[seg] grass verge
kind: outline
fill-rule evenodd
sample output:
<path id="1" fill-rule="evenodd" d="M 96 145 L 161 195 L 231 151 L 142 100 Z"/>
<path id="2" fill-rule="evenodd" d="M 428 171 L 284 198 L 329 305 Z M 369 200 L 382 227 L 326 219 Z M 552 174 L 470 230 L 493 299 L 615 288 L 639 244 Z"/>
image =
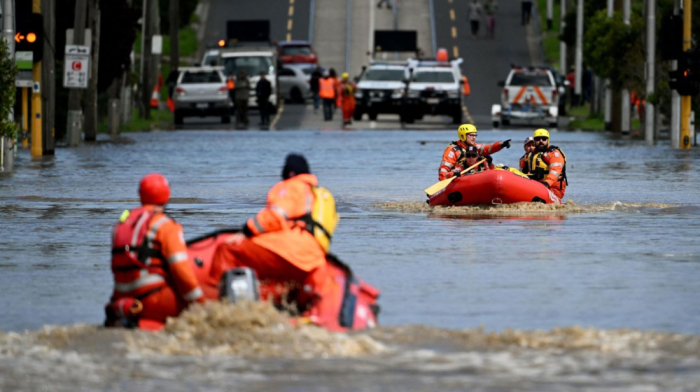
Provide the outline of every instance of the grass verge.
<path id="1" fill-rule="evenodd" d="M 559 54 L 560 15 L 560 2 L 554 2 L 552 16 L 552 30 L 547 30 L 547 0 L 537 0 L 537 10 L 541 23 L 541 28 L 542 42 L 545 54 L 545 61 L 558 69 L 560 52 Z"/>
<path id="2" fill-rule="evenodd" d="M 141 117 L 138 110 L 134 108 L 132 115 L 132 119 L 130 123 L 126 124 L 122 124 L 120 131 L 122 133 L 138 132 L 156 130 L 170 129 L 173 123 L 173 117 L 170 111 L 152 110 L 150 111 L 151 119 L 149 120 Z M 99 125 L 99 133 L 109 133 L 106 117 Z"/>

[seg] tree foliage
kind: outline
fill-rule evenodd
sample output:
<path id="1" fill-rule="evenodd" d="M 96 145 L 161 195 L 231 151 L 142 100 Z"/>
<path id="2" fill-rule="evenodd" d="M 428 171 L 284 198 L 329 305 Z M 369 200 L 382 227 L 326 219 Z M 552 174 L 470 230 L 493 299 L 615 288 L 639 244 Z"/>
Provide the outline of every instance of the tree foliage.
<path id="1" fill-rule="evenodd" d="M 14 104 L 16 91 L 15 86 L 16 67 L 9 54 L 9 49 L 5 40 L 0 36 L 0 137 L 8 137 L 14 139 L 16 136 L 16 126 L 12 122 L 8 121 L 9 114 Z"/>

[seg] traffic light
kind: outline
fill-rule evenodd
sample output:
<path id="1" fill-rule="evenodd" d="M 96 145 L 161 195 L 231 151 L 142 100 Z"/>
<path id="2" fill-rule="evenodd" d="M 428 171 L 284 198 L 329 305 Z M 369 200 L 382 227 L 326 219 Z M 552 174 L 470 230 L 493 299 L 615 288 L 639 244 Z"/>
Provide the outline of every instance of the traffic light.
<path id="1" fill-rule="evenodd" d="M 17 14 L 16 24 L 15 41 L 15 51 L 28 51 L 33 52 L 33 61 L 36 62 L 41 61 L 43 54 L 43 17 L 41 14 L 33 13 L 28 14 Z"/>
<path id="2" fill-rule="evenodd" d="M 695 96 L 700 94 L 700 51 L 694 48 L 686 52 L 682 52 L 677 62 L 677 69 L 673 71 L 669 71 L 669 75 L 670 79 L 669 84 L 669 88 L 676 90 L 681 96 Z"/>
<path id="3" fill-rule="evenodd" d="M 661 58 L 667 60 L 679 59 L 683 52 L 683 17 L 680 15 L 670 15 L 662 18 L 661 28 L 659 36 L 659 46 Z"/>

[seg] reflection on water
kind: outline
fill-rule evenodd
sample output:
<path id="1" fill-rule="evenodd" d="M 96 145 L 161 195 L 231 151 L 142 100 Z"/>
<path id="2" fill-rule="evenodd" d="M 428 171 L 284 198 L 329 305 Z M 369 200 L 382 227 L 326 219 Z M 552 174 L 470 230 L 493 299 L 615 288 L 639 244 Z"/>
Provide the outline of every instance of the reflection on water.
<path id="1" fill-rule="evenodd" d="M 422 190 L 436 182 L 440 156 L 455 132 L 194 132 L 135 133 L 127 143 L 101 143 L 57 150 L 56 157 L 34 161 L 21 149 L 14 174 L 0 176 L 0 284 L 3 288 L 0 310 L 0 369 L 13 377 L 0 377 L 0 390 L 53 391 L 297 391 L 476 390 L 483 391 L 700 390 L 700 289 L 700 252 L 696 233 L 700 232 L 700 152 L 680 152 L 629 141 L 611 142 L 604 134 L 553 133 L 569 158 L 567 200 L 563 205 L 530 204 L 460 207 L 429 207 Z M 287 152 L 304 152 L 322 185 L 334 192 L 341 218 L 331 249 L 363 278 L 381 290 L 380 328 L 367 332 L 334 335 L 308 325 L 296 325 L 266 304 L 196 306 L 158 333 L 102 329 L 103 307 L 111 292 L 109 232 L 124 209 L 136 207 L 138 179 L 148 172 L 164 172 L 173 188 L 169 212 L 184 228 L 187 239 L 224 227 L 239 227 L 264 205 L 267 191 L 279 178 L 280 167 Z M 511 131 L 483 132 L 482 141 L 521 140 L 532 132 Z M 515 165 L 523 151 L 514 148 L 496 153 L 494 162 Z"/>

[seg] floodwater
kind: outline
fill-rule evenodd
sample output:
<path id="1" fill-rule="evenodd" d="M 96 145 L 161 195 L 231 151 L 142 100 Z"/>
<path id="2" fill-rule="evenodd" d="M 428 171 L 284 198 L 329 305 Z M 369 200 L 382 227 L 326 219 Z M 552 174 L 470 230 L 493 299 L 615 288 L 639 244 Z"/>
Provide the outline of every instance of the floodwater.
<path id="1" fill-rule="evenodd" d="M 286 131 L 266 132 L 184 131 L 131 134 L 117 144 L 106 140 L 73 149 L 58 149 L 54 158 L 32 162 L 27 151 L 20 151 L 14 174 L 0 176 L 0 287 L 0 391 L 399 391 L 698 391 L 700 382 L 700 151 L 674 151 L 665 144 L 648 148 L 643 142 L 616 140 L 605 134 L 552 132 L 552 140 L 567 153 L 569 185 L 563 206 L 526 205 L 452 208 L 428 208 L 422 190 L 436 182 L 442 151 L 455 135 L 453 131 Z M 379 328 L 365 333 L 333 334 L 308 325 L 294 326 L 266 303 L 195 306 L 160 333 L 102 329 L 103 306 L 111 293 L 109 232 L 123 210 L 137 205 L 137 184 L 142 175 L 155 170 L 170 178 L 173 196 L 169 211 L 184 227 L 188 239 L 222 227 L 239 226 L 264 205 L 267 190 L 278 180 L 286 153 L 304 152 L 320 182 L 335 194 L 342 217 L 331 250 L 382 291 Z M 533 130 L 480 132 L 480 143 L 513 138 L 513 148 L 495 154 L 493 162 L 515 165 L 522 153 L 521 142 Z"/>

